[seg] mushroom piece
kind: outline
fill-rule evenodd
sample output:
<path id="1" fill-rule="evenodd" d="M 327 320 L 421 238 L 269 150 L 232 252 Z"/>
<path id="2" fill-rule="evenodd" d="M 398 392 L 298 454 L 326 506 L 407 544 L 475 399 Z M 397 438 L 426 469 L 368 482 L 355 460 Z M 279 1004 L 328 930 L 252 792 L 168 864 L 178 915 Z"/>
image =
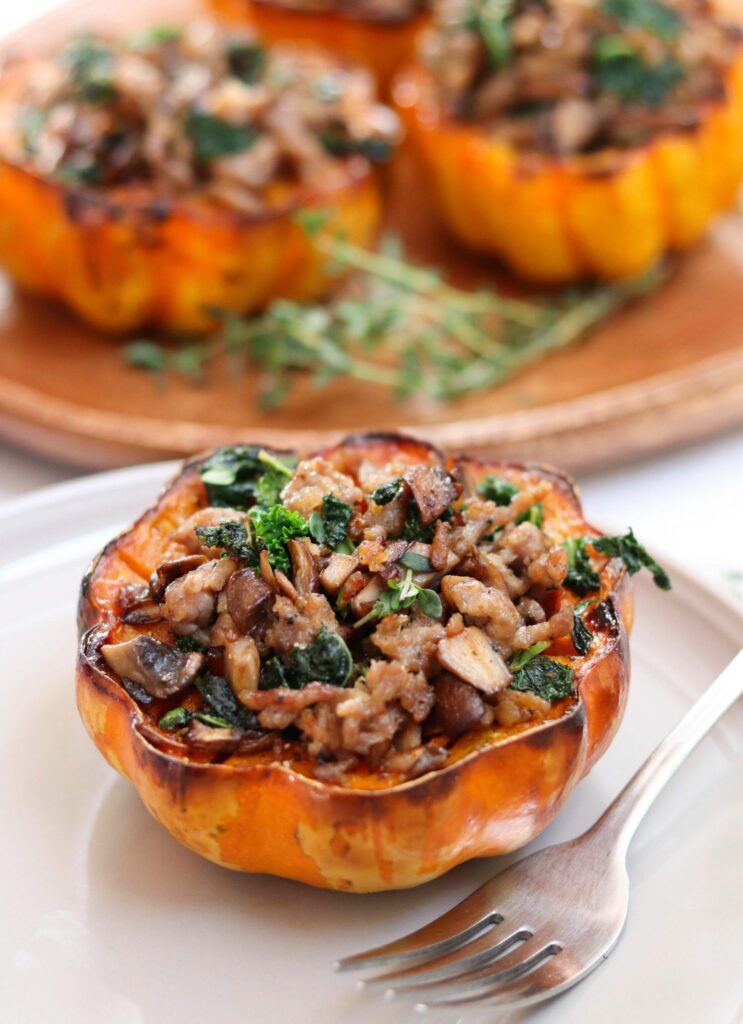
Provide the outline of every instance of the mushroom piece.
<path id="1" fill-rule="evenodd" d="M 163 613 L 159 603 L 153 599 L 148 586 L 143 584 L 131 583 L 124 586 L 119 590 L 118 598 L 121 618 L 123 622 L 134 624 L 144 624 L 156 621 L 163 617 Z"/>
<path id="2" fill-rule="evenodd" d="M 186 737 L 189 744 L 198 749 L 216 754 L 228 754 L 234 752 L 239 745 L 242 737 L 242 731 L 236 728 L 216 727 L 206 725 L 195 718 L 189 725 Z"/>
<path id="3" fill-rule="evenodd" d="M 372 608 L 377 600 L 383 592 L 387 589 L 386 582 L 382 577 L 377 575 L 372 578 L 361 591 L 354 596 L 350 602 L 351 611 L 355 617 L 360 618 L 367 614 Z"/>
<path id="4" fill-rule="evenodd" d="M 485 633 L 479 628 L 470 626 L 455 636 L 446 638 L 440 641 L 437 651 L 438 660 L 443 667 L 486 694 L 492 694 L 506 687 L 511 679 L 511 674 L 505 662 L 498 652 L 494 649 Z"/>
<path id="5" fill-rule="evenodd" d="M 248 633 L 266 610 L 267 602 L 271 599 L 273 592 L 263 578 L 252 570 L 246 568 L 234 572 L 229 579 L 224 591 L 228 610 L 238 632 L 244 635 Z"/>
<path id="6" fill-rule="evenodd" d="M 294 584 L 299 595 L 306 596 L 318 590 L 318 575 L 316 562 L 306 543 L 298 539 L 290 539 L 287 544 L 287 548 L 292 564 Z"/>
<path id="7" fill-rule="evenodd" d="M 195 554 L 165 561 L 152 573 L 149 584 L 151 594 L 155 600 L 161 601 L 168 585 L 176 579 L 204 564 L 207 560 L 205 555 Z"/>
<path id="8" fill-rule="evenodd" d="M 356 555 L 333 553 L 330 558 L 325 568 L 320 575 L 320 582 L 324 590 L 331 595 L 336 594 L 360 563 Z"/>
<path id="9" fill-rule="evenodd" d="M 247 695 L 255 692 L 259 685 L 261 663 L 259 653 L 254 641 L 249 638 L 242 638 L 224 645 L 225 674 L 233 692 L 239 701 L 244 704 Z"/>
<path id="10" fill-rule="evenodd" d="M 458 497 L 458 489 L 450 475 L 442 467 L 420 465 L 412 468 L 406 472 L 404 478 L 410 488 L 419 510 L 421 522 L 425 525 L 433 523 L 448 507 Z"/>
<path id="11" fill-rule="evenodd" d="M 470 684 L 444 672 L 434 683 L 435 697 L 435 722 L 443 732 L 453 739 L 474 728 L 481 723 L 485 710 L 485 704 L 479 692 Z"/>
<path id="12" fill-rule="evenodd" d="M 106 644 L 101 647 L 101 653 L 107 664 L 119 677 L 129 679 L 141 686 L 150 696 L 161 699 L 180 693 L 191 685 L 203 667 L 205 655 L 195 652 L 183 652 L 153 637 L 140 635 L 131 640 L 116 644 Z"/>

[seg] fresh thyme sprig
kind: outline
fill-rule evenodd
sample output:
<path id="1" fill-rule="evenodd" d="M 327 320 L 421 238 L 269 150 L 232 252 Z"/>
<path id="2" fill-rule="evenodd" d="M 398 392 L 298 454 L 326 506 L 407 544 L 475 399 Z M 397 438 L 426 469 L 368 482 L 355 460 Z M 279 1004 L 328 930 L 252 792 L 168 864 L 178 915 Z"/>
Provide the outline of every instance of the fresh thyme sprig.
<path id="1" fill-rule="evenodd" d="M 324 231 L 322 217 L 304 226 L 318 249 L 327 255 L 333 269 L 355 272 L 349 287 L 326 304 L 303 304 L 278 299 L 263 314 L 248 318 L 222 311 L 214 311 L 220 326 L 210 337 L 173 348 L 148 340 L 133 341 L 123 349 L 127 363 L 157 374 L 178 373 L 193 383 L 201 382 L 209 366 L 225 356 L 236 373 L 248 365 L 259 368 L 263 375 L 262 405 L 273 408 L 285 398 L 299 374 L 308 374 L 319 387 L 342 375 L 392 390 L 398 399 L 418 395 L 443 402 L 498 386 L 528 365 L 576 340 L 631 300 L 648 293 L 664 278 L 658 268 L 632 281 L 566 291 L 549 300 L 529 301 L 502 296 L 493 290 L 463 290 L 446 283 L 437 271 L 409 264 L 399 253 L 395 240 L 388 240 L 379 251 L 366 250 Z"/>

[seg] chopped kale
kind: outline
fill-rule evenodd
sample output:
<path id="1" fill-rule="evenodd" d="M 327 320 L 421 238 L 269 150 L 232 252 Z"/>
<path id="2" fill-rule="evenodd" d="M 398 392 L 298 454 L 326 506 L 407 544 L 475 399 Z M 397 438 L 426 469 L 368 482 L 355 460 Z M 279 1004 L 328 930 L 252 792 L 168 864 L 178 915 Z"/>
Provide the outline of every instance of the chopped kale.
<path id="1" fill-rule="evenodd" d="M 236 728 L 233 723 L 219 716 L 209 714 L 201 711 L 193 712 L 192 718 L 212 728 Z"/>
<path id="2" fill-rule="evenodd" d="M 200 475 L 206 487 L 210 505 L 245 509 L 257 502 L 267 506 L 277 503 L 280 489 L 290 475 L 295 461 L 290 458 L 277 458 L 264 450 L 253 446 L 238 445 L 219 449 L 201 468 Z"/>
<path id="3" fill-rule="evenodd" d="M 265 47 L 257 43 L 234 40 L 228 44 L 226 52 L 228 66 L 231 74 L 246 84 L 255 84 L 263 77 L 267 61 L 267 55 Z"/>
<path id="4" fill-rule="evenodd" d="M 159 727 L 167 731 L 174 731 L 185 726 L 191 721 L 192 713 L 187 709 L 183 707 L 178 707 L 169 711 L 161 717 L 158 723 Z"/>
<path id="5" fill-rule="evenodd" d="M 566 540 L 562 545 L 566 552 L 568 569 L 565 585 L 579 596 L 585 596 L 589 593 L 596 591 L 600 588 L 600 578 L 597 572 L 592 568 L 589 555 L 586 546 L 586 538 L 579 537 Z M 590 542 L 594 543 L 593 539 L 589 538 Z"/>
<path id="6" fill-rule="evenodd" d="M 284 669 L 279 659 L 275 656 L 271 656 L 263 662 L 261 667 L 259 688 L 263 690 L 273 689 L 289 685 L 285 675 Z"/>
<path id="7" fill-rule="evenodd" d="M 175 647 L 180 651 L 185 653 L 198 652 L 202 652 L 205 650 L 204 646 L 192 638 L 185 636 L 180 636 L 175 641 Z"/>
<path id="8" fill-rule="evenodd" d="M 589 600 L 581 602 L 575 606 L 573 613 L 573 626 L 571 634 L 571 639 L 576 650 L 579 655 L 586 655 L 590 649 L 593 643 L 594 635 L 585 622 L 583 616 L 584 611 L 593 603 Z"/>
<path id="9" fill-rule="evenodd" d="M 364 157 L 372 163 L 383 163 L 390 159 L 392 148 L 390 141 L 384 138 L 374 137 L 354 138 L 341 128 L 329 129 L 321 133 L 320 140 L 325 150 L 334 157 L 360 156 Z"/>
<path id="10" fill-rule="evenodd" d="M 529 522 L 541 529 L 543 524 L 543 505 L 540 503 L 535 503 L 519 515 L 514 522 L 518 525 L 524 522 Z"/>
<path id="11" fill-rule="evenodd" d="M 286 546 L 290 539 L 309 535 L 309 524 L 299 513 L 277 504 L 267 509 L 256 507 L 250 510 L 250 517 L 257 537 L 268 552 L 269 562 L 273 568 L 288 573 L 290 569 L 290 560 Z"/>
<path id="12" fill-rule="evenodd" d="M 564 698 L 573 692 L 574 674 L 570 666 L 541 655 L 537 655 L 515 672 L 510 687 L 514 690 L 531 692 L 545 700 L 552 702 Z"/>
<path id="13" fill-rule="evenodd" d="M 182 37 L 183 33 L 181 29 L 171 25 L 163 24 L 153 26 L 142 32 L 136 33 L 131 40 L 131 44 L 134 49 L 146 49 L 150 47 L 179 41 Z"/>
<path id="14" fill-rule="evenodd" d="M 499 506 L 505 506 L 509 505 L 515 495 L 518 494 L 520 489 L 514 484 L 502 477 L 495 475 L 488 475 L 480 483 L 477 488 L 478 493 L 488 500 L 494 501 Z"/>
<path id="15" fill-rule="evenodd" d="M 294 647 L 287 657 L 284 673 L 288 685 L 293 688 L 301 688 L 314 681 L 323 682 L 342 687 L 349 681 L 353 668 L 353 658 L 344 640 L 336 633 L 330 631 L 323 627 L 315 639 L 307 645 Z"/>
<path id="16" fill-rule="evenodd" d="M 248 533 L 248 521 L 233 520 L 209 527 L 196 527 L 195 533 L 206 547 L 222 548 L 227 552 L 252 567 L 257 567 L 261 545 Z"/>
<path id="17" fill-rule="evenodd" d="M 219 676 L 209 674 L 201 678 L 197 684 L 210 712 L 221 720 L 220 725 L 248 730 L 256 728 L 258 724 L 255 715 L 240 704 L 226 680 Z"/>
<path id="18" fill-rule="evenodd" d="M 411 541 L 418 541 L 430 544 L 433 540 L 435 532 L 435 523 L 424 525 L 421 520 L 419 508 L 415 500 L 411 498 L 407 508 L 405 523 L 401 534 L 401 538 Z M 444 513 L 441 518 L 445 518 L 447 513 Z"/>
<path id="19" fill-rule="evenodd" d="M 490 64 L 495 68 L 502 68 L 510 62 L 513 50 L 513 43 L 511 22 L 516 0 L 485 0 L 475 15 L 472 27 L 478 32 L 485 46 Z"/>
<path id="20" fill-rule="evenodd" d="M 206 162 L 243 152 L 251 148 L 258 138 L 259 133 L 248 125 L 231 123 L 206 112 L 192 109 L 185 118 L 185 132 L 191 141 L 196 160 Z"/>
<path id="21" fill-rule="evenodd" d="M 669 93 L 685 76 L 684 68 L 677 60 L 668 57 L 656 64 L 649 64 L 623 35 L 602 36 L 595 44 L 592 61 L 594 77 L 601 88 L 614 93 L 627 103 L 641 103 L 650 106 L 660 106 L 666 99 Z"/>
<path id="22" fill-rule="evenodd" d="M 352 506 L 336 497 L 330 492 L 323 497 L 321 512 L 313 512 L 309 521 L 311 535 L 318 544 L 325 544 L 337 551 L 343 549 L 348 553 L 349 544 L 347 536 L 348 525 L 353 514 Z"/>
<path id="23" fill-rule="evenodd" d="M 509 667 L 512 672 L 516 672 L 522 668 L 530 661 L 534 658 L 539 655 L 551 645 L 550 641 L 540 641 L 521 651 L 512 658 L 509 663 Z"/>
<path id="24" fill-rule="evenodd" d="M 635 537 L 633 532 L 631 528 L 624 536 L 604 536 L 592 542 L 594 548 L 601 553 L 613 557 L 621 558 L 632 576 L 643 568 L 647 568 L 651 573 L 656 586 L 663 590 L 670 590 L 672 585 L 669 576 Z"/>
<path id="25" fill-rule="evenodd" d="M 371 496 L 373 501 L 378 505 L 382 506 L 390 503 L 399 493 L 403 485 L 403 481 L 400 477 L 386 483 L 377 488 Z"/>
<path id="26" fill-rule="evenodd" d="M 113 83 L 114 63 L 112 54 L 108 48 L 99 41 L 88 35 L 80 35 L 70 41 L 64 51 L 63 60 L 68 68 L 71 84 L 80 97 L 90 104 L 101 105 L 116 99 L 117 93 Z"/>
<path id="27" fill-rule="evenodd" d="M 601 10 L 625 28 L 638 27 L 664 40 L 672 40 L 678 36 L 682 26 L 682 19 L 678 12 L 657 0 L 601 0 Z"/>

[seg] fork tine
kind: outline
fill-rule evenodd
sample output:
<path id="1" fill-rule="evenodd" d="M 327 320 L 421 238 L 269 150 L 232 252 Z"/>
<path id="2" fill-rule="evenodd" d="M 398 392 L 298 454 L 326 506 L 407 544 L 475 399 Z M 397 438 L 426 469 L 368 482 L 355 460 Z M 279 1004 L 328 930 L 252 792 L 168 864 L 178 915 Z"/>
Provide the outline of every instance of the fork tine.
<path id="1" fill-rule="evenodd" d="M 538 963 L 532 970 L 523 969 L 516 976 L 512 974 L 504 980 L 497 980 L 497 976 L 491 976 L 490 985 L 461 998 L 427 1000 L 416 1003 L 417 1012 L 426 1012 L 430 1009 L 455 1008 L 475 1004 L 501 1008 L 514 1009 L 531 1005 L 551 998 L 571 987 L 597 966 L 605 961 L 603 956 L 588 964 L 578 964 L 568 956 L 551 955 L 545 962 L 543 949 L 530 958 L 531 963 Z"/>
<path id="2" fill-rule="evenodd" d="M 433 1004 L 444 1002 L 483 998 L 483 992 L 489 992 L 504 983 L 528 973 L 541 963 L 550 953 L 558 952 L 560 948 L 556 943 L 545 943 L 541 937 L 531 936 L 514 950 L 490 964 L 475 971 L 469 971 L 443 981 L 411 985 L 398 985 L 389 988 L 395 995 L 405 999 L 414 998 Z"/>
<path id="3" fill-rule="evenodd" d="M 426 984 L 464 975 L 485 967 L 510 950 L 513 945 L 521 940 L 531 938 L 531 932 L 525 929 L 514 930 L 502 938 L 502 929 L 495 927 L 484 934 L 444 956 L 369 978 L 359 983 L 364 989 L 373 990 L 385 989 L 394 990 L 399 989 L 403 990 L 409 985 Z"/>
<path id="4" fill-rule="evenodd" d="M 430 923 L 400 939 L 358 954 L 343 958 L 335 963 L 334 969 L 338 971 L 372 968 L 415 960 L 426 961 L 452 952 L 502 921 L 502 916 L 495 911 L 487 893 L 489 887 L 487 883 L 458 904 Z"/>

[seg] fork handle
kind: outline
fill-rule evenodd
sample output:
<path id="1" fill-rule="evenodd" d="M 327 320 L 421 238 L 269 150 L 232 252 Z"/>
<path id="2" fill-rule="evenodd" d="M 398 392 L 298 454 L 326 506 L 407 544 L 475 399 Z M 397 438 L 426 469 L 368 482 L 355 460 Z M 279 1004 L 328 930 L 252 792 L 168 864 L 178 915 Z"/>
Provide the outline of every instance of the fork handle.
<path id="1" fill-rule="evenodd" d="M 743 693 L 743 649 L 733 660 L 690 709 L 684 717 L 648 758 L 593 827 L 585 834 L 585 838 L 593 841 L 610 842 L 623 859 L 638 827 L 651 805 L 669 780 L 702 738 Z"/>

